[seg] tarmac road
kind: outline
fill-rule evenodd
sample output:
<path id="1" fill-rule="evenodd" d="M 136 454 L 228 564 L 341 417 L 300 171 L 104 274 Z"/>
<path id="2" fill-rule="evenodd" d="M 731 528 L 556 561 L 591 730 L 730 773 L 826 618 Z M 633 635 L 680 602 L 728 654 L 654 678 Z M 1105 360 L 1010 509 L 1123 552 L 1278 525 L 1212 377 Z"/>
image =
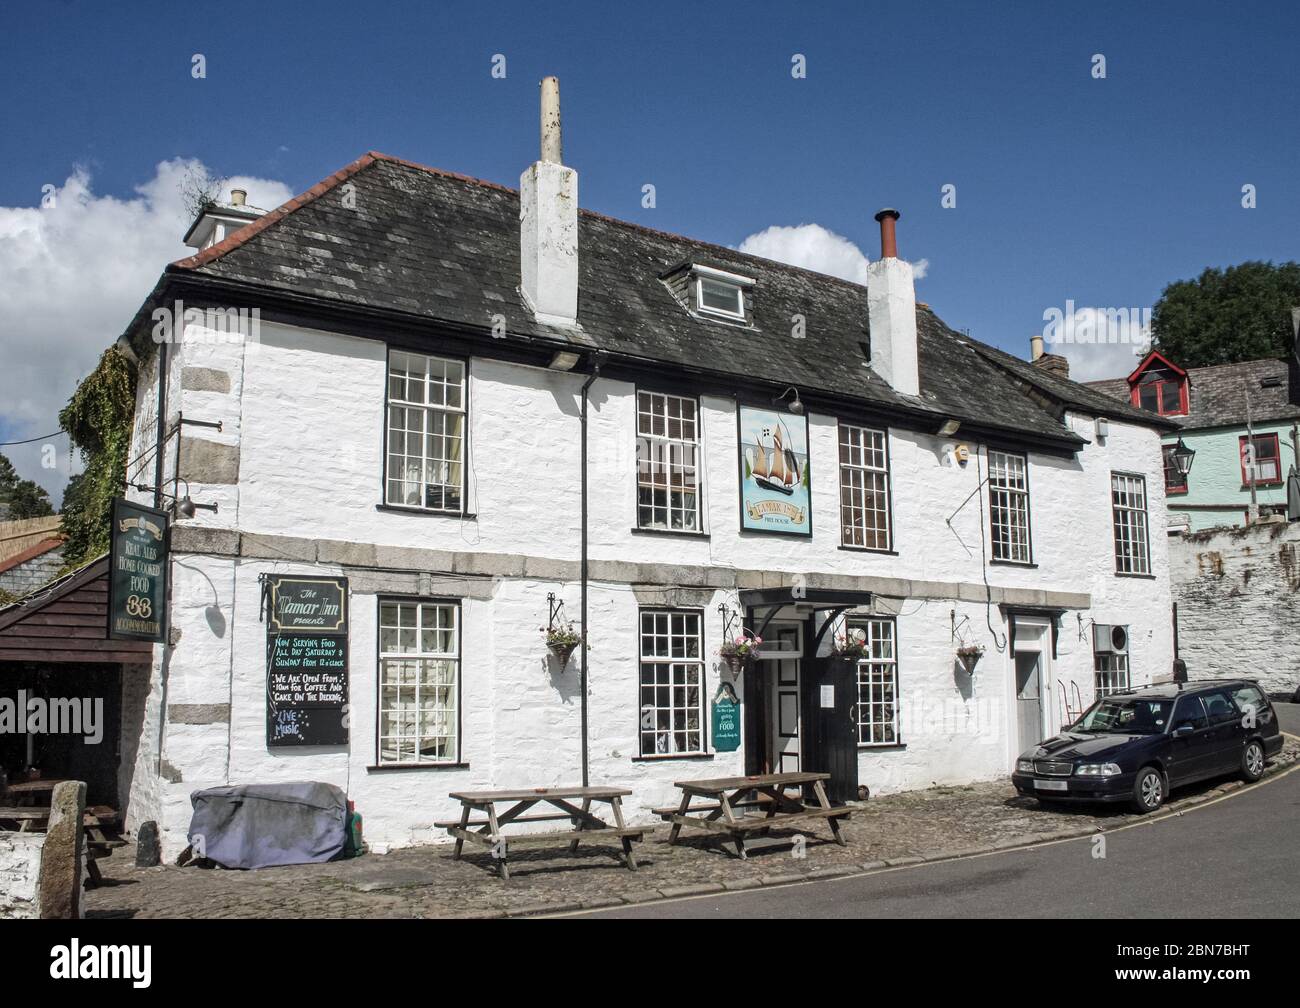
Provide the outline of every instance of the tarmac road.
<path id="1" fill-rule="evenodd" d="M 645 904 L 581 915 L 588 917 L 669 919 L 714 918 L 1255 918 L 1300 917 L 1300 767 L 1182 813 L 1150 819 L 1104 834 L 1104 857 L 1097 857 L 1097 838 L 1089 837 L 943 862 L 929 863 L 820 882 Z M 1283 728 L 1300 735 L 1300 705 L 1278 704 Z"/>

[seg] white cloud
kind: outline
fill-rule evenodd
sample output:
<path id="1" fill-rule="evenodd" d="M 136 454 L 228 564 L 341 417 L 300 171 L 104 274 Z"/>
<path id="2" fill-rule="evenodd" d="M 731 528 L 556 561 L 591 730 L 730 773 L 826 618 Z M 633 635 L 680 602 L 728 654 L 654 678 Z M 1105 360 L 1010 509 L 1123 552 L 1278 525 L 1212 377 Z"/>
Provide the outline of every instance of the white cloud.
<path id="1" fill-rule="evenodd" d="M 1048 351 L 1065 356 L 1070 364 L 1070 375 L 1075 381 L 1086 381 L 1127 376 L 1151 347 L 1150 309 L 1076 307 L 1072 301 L 1067 301 L 1065 310 L 1050 308 L 1044 312 L 1044 337 Z"/>
<path id="2" fill-rule="evenodd" d="M 796 226 L 771 226 L 744 239 L 738 247 L 740 251 L 866 285 L 868 258 L 854 242 L 817 224 L 803 224 Z M 929 260 L 924 258 L 912 262 L 915 279 L 922 279 L 928 274 Z"/>
<path id="3" fill-rule="evenodd" d="M 93 368 L 101 352 L 117 338 L 169 262 L 193 253 L 180 242 L 190 222 L 181 194 L 181 184 L 188 172 L 204 170 L 198 161 L 175 159 L 157 164 L 153 177 L 135 188 L 135 196 L 125 199 L 93 193 L 91 174 L 79 166 L 55 192 L 53 207 L 25 207 L 0 207 L 0 340 L 3 344 L 4 367 L 0 369 L 0 415 L 9 441 L 57 430 L 57 416 L 81 378 Z M 40 445 L 2 448 L 22 475 L 46 487 L 57 507 L 72 461 L 65 458 L 66 438 L 58 438 L 58 469 L 42 468 Z M 227 183 L 247 190 L 249 203 L 268 209 L 278 206 L 293 195 L 282 182 L 237 175 Z"/>
<path id="4" fill-rule="evenodd" d="M 773 226 L 745 238 L 739 245 L 739 251 L 815 271 L 861 284 L 866 284 L 868 259 L 853 242 L 816 224 L 804 224 L 797 226 Z"/>

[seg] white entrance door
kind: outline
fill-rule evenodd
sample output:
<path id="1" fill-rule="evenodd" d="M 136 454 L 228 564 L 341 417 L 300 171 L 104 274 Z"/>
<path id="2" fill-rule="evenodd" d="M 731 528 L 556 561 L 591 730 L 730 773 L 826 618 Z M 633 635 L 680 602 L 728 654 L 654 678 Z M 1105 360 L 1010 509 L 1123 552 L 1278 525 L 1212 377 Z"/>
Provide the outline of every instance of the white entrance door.
<path id="1" fill-rule="evenodd" d="M 1042 665 L 1040 652 L 1018 650 L 1015 659 L 1018 752 L 1022 752 L 1042 741 Z"/>
<path id="2" fill-rule="evenodd" d="M 767 716 L 766 721 L 769 773 L 798 772 L 801 768 L 801 754 L 800 741 L 802 722 L 800 686 L 801 632 L 800 624 L 769 624 L 761 652 Z"/>
<path id="3" fill-rule="evenodd" d="M 1047 624 L 1024 620 L 1016 623 L 1014 665 L 1016 748 L 1012 758 L 1041 742 L 1048 734 L 1044 727 L 1050 704 L 1050 679 L 1048 660 L 1050 654 L 1049 632 Z"/>

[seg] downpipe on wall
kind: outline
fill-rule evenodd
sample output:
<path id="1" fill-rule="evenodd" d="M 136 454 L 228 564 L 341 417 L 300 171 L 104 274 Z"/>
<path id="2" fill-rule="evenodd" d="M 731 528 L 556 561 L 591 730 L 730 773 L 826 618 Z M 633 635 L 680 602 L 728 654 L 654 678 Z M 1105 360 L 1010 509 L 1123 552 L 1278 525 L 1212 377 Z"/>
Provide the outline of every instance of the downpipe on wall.
<path id="1" fill-rule="evenodd" d="M 588 357 L 591 371 L 581 388 L 580 427 L 580 465 L 581 469 L 580 490 L 580 532 L 581 536 L 580 559 L 580 617 L 582 632 L 580 676 L 581 766 L 583 787 L 589 786 L 588 674 L 588 583 L 589 579 L 588 532 L 588 424 L 589 390 L 599 376 L 604 357 L 603 352 L 595 351 Z"/>

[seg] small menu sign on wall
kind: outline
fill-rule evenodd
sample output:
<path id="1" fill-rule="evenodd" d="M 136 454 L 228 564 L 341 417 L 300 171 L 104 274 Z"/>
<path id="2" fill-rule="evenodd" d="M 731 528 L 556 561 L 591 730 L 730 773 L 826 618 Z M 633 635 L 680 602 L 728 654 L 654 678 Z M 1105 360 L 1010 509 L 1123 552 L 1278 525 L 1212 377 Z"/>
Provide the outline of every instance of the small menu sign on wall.
<path id="1" fill-rule="evenodd" d="M 268 603 L 267 636 L 267 746 L 343 745 L 348 743 L 348 633 L 347 629 L 348 579 L 340 577 L 268 575 L 265 582 Z"/>
<path id="2" fill-rule="evenodd" d="M 718 752 L 732 752 L 737 750 L 741 744 L 740 702 L 730 684 L 724 683 L 720 688 L 712 704 L 712 719 L 711 732 L 714 749 Z"/>
<path id="3" fill-rule="evenodd" d="M 167 634 L 167 551 L 168 517 L 167 512 L 119 499 L 113 501 L 110 549 L 108 614 L 108 638 L 166 643 Z"/>

